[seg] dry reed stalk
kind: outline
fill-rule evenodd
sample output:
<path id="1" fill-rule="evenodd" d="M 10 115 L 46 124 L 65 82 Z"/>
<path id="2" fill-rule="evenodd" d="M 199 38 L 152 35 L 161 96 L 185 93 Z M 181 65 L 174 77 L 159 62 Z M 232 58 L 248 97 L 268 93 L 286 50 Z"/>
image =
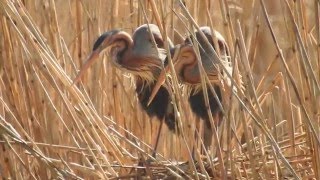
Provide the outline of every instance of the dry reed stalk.
<path id="1" fill-rule="evenodd" d="M 187 9 L 180 8 L 181 2 L 153 0 L 121 1 L 71 1 L 67 3 L 60 1 L 15 1 L 0 0 L 0 141 L 0 176 L 5 178 L 24 179 L 72 178 L 76 179 L 99 178 L 107 179 L 134 178 L 178 178 L 201 179 L 229 177 L 234 179 L 243 178 L 280 179 L 284 177 L 300 179 L 313 178 L 320 179 L 319 134 L 319 84 L 320 50 L 319 1 L 231 1 L 227 0 L 213 1 L 186 1 Z M 172 96 L 177 114 L 181 136 L 170 134 L 167 129 L 163 130 L 159 154 L 150 164 L 138 165 L 139 159 L 151 158 L 152 144 L 159 122 L 149 119 L 139 106 L 129 77 L 111 66 L 108 56 L 101 56 L 101 60 L 90 71 L 79 86 L 71 86 L 71 80 L 91 50 L 92 44 L 103 31 L 120 28 L 130 33 L 138 26 L 147 22 L 156 24 L 160 27 L 168 51 L 167 37 L 173 39 L 176 44 L 194 32 L 189 22 L 194 18 L 194 27 L 205 25 L 221 31 L 229 45 L 234 63 L 234 73 L 229 75 L 235 88 L 241 90 L 239 73 L 246 89 L 231 94 L 230 106 L 223 105 L 226 125 L 222 127 L 227 133 L 227 145 L 226 152 L 222 141 L 215 160 L 210 154 L 200 154 L 199 149 L 195 149 L 195 157 L 198 162 L 194 162 L 191 152 L 191 147 L 201 147 L 203 128 L 195 136 L 196 120 L 180 87 L 175 73 L 172 76 Z M 218 129 L 215 135 L 215 143 L 223 140 Z M 172 57 L 169 56 L 169 65 L 173 71 Z M 203 83 L 208 81 L 207 76 L 202 74 Z"/>

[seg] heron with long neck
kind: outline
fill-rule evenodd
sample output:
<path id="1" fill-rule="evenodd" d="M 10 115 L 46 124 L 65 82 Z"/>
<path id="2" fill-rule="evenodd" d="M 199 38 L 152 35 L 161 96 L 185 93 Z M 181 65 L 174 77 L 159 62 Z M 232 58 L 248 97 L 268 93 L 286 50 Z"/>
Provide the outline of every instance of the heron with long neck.
<path id="1" fill-rule="evenodd" d="M 131 37 L 129 34 L 121 30 L 112 30 L 104 33 L 98 38 L 94 44 L 92 52 L 75 79 L 74 83 L 79 81 L 84 72 L 98 59 L 100 53 L 106 48 L 110 48 L 110 54 L 113 65 L 125 72 L 131 73 L 135 77 L 136 91 L 140 104 L 150 117 L 156 116 L 158 119 L 162 121 L 159 128 L 157 138 L 154 149 L 154 154 L 156 151 L 163 122 L 163 120 L 170 130 L 175 131 L 175 119 L 170 97 L 169 93 L 165 87 L 161 86 L 155 96 L 153 101 L 149 106 L 147 103 L 158 77 L 165 62 L 166 54 L 164 47 L 164 42 L 158 27 L 153 24 L 144 24 L 136 29 Z M 154 41 L 152 39 L 153 36 Z"/>
<path id="2" fill-rule="evenodd" d="M 173 59 L 174 68 L 178 78 L 181 82 L 187 86 L 189 103 L 193 112 L 199 117 L 205 121 L 208 128 L 211 128 L 211 125 L 205 101 L 205 95 L 204 91 L 207 91 L 208 95 L 209 105 L 214 122 L 214 125 L 217 126 L 222 122 L 222 111 L 219 104 L 222 102 L 222 83 L 222 79 L 226 80 L 226 84 L 230 86 L 230 83 L 224 71 L 224 68 L 221 68 L 219 62 L 218 64 L 219 59 L 215 59 L 214 53 L 210 49 L 211 45 L 219 55 L 222 63 L 227 71 L 231 74 L 232 70 L 230 55 L 228 47 L 222 35 L 215 30 L 211 31 L 209 27 L 201 27 L 200 29 L 207 39 L 210 44 L 206 43 L 204 38 L 197 31 L 195 34 L 196 41 L 192 44 L 191 37 L 187 38 L 184 43 L 177 48 L 178 54 L 176 59 Z M 204 71 L 208 77 L 211 84 L 215 92 L 212 92 L 207 85 L 207 89 L 203 89 L 201 82 L 201 71 L 199 65 L 198 58 L 199 58 L 203 67 Z M 153 98 L 159 87 L 164 84 L 166 72 L 170 71 L 169 67 L 166 67 L 159 77 L 154 89 L 148 101 L 152 104 Z M 205 146 L 210 146 L 212 137 L 205 137 L 204 142 Z M 194 43 L 198 43 L 199 51 L 199 57 L 197 55 L 194 45 Z M 216 47 L 214 44 L 213 37 L 217 40 Z"/>

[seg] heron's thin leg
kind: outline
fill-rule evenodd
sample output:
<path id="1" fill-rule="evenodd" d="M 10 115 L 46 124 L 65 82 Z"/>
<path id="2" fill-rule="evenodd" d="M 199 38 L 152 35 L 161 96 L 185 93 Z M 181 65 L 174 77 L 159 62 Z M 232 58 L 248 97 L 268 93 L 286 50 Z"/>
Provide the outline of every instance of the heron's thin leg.
<path id="1" fill-rule="evenodd" d="M 156 153 L 158 146 L 159 141 L 162 129 L 162 127 L 164 123 L 164 119 L 162 119 L 160 125 L 158 129 L 158 131 L 155 144 L 154 149 L 152 155 L 155 159 L 156 156 Z"/>
<path id="2" fill-rule="evenodd" d="M 207 122 L 203 122 L 203 143 L 205 150 L 203 152 L 211 150 L 212 149 L 210 149 L 212 145 L 213 135 L 213 131 L 211 125 L 207 124 Z"/>
<path id="3" fill-rule="evenodd" d="M 199 141 L 198 137 L 199 139 L 200 125 L 200 121 L 197 117 L 196 121 L 196 125 L 194 131 L 194 138 L 192 152 L 192 158 L 194 159 L 196 158 L 195 153 L 197 152 L 195 152 L 196 150 L 199 146 Z"/>

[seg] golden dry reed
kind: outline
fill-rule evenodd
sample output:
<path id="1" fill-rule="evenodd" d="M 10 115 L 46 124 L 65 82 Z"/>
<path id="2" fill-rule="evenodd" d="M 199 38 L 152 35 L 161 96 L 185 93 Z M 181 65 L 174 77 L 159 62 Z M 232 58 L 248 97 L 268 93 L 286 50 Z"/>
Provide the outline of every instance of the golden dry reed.
<path id="1" fill-rule="evenodd" d="M 137 178 L 156 179 L 160 178 L 187 179 L 320 179 L 320 138 L 319 134 L 320 106 L 320 4 L 318 0 L 294 1 L 290 0 L 115 0 L 0 0 L 0 170 L 0 176 L 6 179 L 55 179 L 59 178 L 74 179 L 133 179 Z M 201 152 L 203 126 L 190 109 L 187 98 L 176 79 L 172 83 L 174 103 L 179 113 L 180 135 L 175 135 L 165 128 L 162 132 L 156 160 L 151 155 L 160 122 L 154 119 L 150 119 L 139 106 L 130 74 L 126 74 L 112 66 L 106 53 L 101 54 L 98 62 L 92 66 L 79 85 L 72 85 L 72 80 L 90 52 L 94 42 L 101 33 L 113 29 L 121 29 L 131 34 L 136 27 L 146 23 L 153 23 L 159 25 L 163 37 L 167 37 L 177 44 L 201 26 L 209 26 L 219 31 L 225 38 L 230 48 L 234 70 L 232 74 L 233 84 L 238 91 L 224 97 L 223 107 L 225 113 L 223 125 L 217 129 L 212 148 Z"/>

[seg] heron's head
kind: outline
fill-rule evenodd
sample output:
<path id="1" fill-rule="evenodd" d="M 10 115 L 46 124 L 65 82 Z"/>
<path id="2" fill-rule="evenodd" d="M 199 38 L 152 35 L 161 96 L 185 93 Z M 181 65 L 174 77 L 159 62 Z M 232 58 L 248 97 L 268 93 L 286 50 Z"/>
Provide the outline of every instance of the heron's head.
<path id="1" fill-rule="evenodd" d="M 86 61 L 79 72 L 73 83 L 77 83 L 85 72 L 98 58 L 100 53 L 106 49 L 108 48 L 112 49 L 110 51 L 112 58 L 113 59 L 117 59 L 117 56 L 126 50 L 132 44 L 132 40 L 129 34 L 123 31 L 119 30 L 112 30 L 107 32 L 106 32 L 99 36 L 95 43 L 94 42 L 93 48 L 91 53 L 88 57 Z"/>

